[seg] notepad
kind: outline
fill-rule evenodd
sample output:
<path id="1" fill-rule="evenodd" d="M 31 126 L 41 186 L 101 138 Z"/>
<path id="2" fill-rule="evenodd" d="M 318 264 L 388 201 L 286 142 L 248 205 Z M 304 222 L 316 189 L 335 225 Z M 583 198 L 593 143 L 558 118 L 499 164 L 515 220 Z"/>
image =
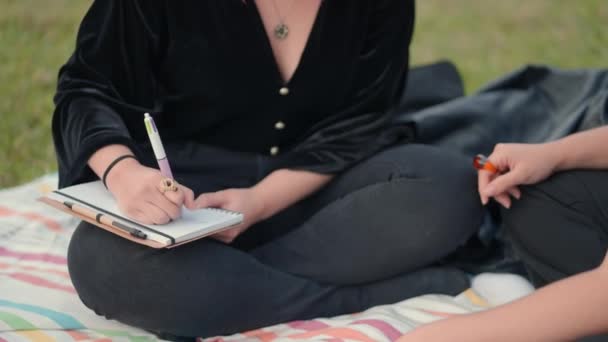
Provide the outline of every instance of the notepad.
<path id="1" fill-rule="evenodd" d="M 60 189 L 45 195 L 41 200 L 49 205 L 87 221 L 97 226 L 135 242 L 156 248 L 173 247 L 208 236 L 243 222 L 243 215 L 237 212 L 214 208 L 207 208 L 191 211 L 184 207 L 180 218 L 165 225 L 150 225 L 137 222 L 121 213 L 113 196 L 103 185 L 101 181 L 95 181 Z M 71 209 L 69 204 L 76 204 L 85 208 L 96 215 L 105 215 L 117 224 L 111 225 L 103 224 L 90 215 L 83 215 Z M 141 231 L 146 238 L 137 237 L 133 234 L 129 234 L 129 231 Z"/>

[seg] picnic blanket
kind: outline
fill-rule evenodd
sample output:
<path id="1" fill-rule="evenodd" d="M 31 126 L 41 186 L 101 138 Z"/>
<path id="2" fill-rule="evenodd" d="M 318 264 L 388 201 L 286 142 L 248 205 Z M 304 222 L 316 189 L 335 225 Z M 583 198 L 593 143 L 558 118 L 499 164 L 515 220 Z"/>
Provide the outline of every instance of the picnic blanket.
<path id="1" fill-rule="evenodd" d="M 542 142 L 608 123 L 608 70 L 562 70 L 540 65 L 526 66 L 488 85 L 472 96 L 464 96 L 462 81 L 455 67 L 449 63 L 438 63 L 412 70 L 406 93 L 397 109 L 397 121 L 415 121 L 420 142 L 440 146 L 466 154 L 489 153 L 497 142 Z M 77 221 L 73 218 L 35 201 L 39 195 L 53 189 L 58 181 L 56 175 L 50 175 L 20 187 L 0 191 L 0 341 L 108 341 L 140 341 L 155 340 L 154 336 L 144 331 L 97 316 L 81 303 L 70 281 L 66 263 L 67 246 Z M 523 278 L 513 275 L 480 274 L 472 280 L 472 288 L 455 297 L 430 294 L 390 305 L 376 307 L 357 314 L 287 323 L 229 336 L 203 339 L 207 341 L 392 341 L 402 334 L 421 324 L 458 314 L 473 312 L 516 299 L 531 292 L 532 288 Z M 485 236 L 490 240 L 496 237 L 491 230 Z M 488 226 L 496 228 L 497 222 L 491 221 Z"/>
<path id="2" fill-rule="evenodd" d="M 81 303 L 71 283 L 67 268 L 66 254 L 70 237 L 78 221 L 72 217 L 36 201 L 40 195 L 54 189 L 57 183 L 57 175 L 49 175 L 22 186 L 0 191 L 0 341 L 149 341 L 156 340 L 155 336 L 141 330 L 96 315 Z M 436 295 L 431 294 L 390 305 L 376 307 L 360 313 L 331 318 L 320 318 L 308 321 L 292 322 L 226 337 L 209 338 L 204 341 L 328 341 L 393 341 L 402 334 L 421 324 L 453 315 L 476 311 L 514 299 L 531 291 L 531 286 L 526 287 L 525 281 L 514 276 L 507 276 L 496 283 L 507 289 L 513 288 L 509 283 L 525 283 L 521 291 L 495 291 L 496 286 L 479 286 L 469 290 L 456 297 Z"/>

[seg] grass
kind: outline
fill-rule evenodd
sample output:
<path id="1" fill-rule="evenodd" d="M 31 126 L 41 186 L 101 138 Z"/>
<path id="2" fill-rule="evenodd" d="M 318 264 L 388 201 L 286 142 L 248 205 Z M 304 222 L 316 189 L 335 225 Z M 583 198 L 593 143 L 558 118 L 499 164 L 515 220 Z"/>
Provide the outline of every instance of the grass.
<path id="1" fill-rule="evenodd" d="M 445 58 L 455 62 L 463 74 L 468 93 L 493 79 L 525 64 L 534 63 L 548 64 L 565 68 L 606 67 L 608 59 L 608 37 L 605 33 L 605 25 L 608 21 L 608 7 L 603 0 L 558 1 L 552 0 L 511 0 L 507 1 L 469 0 L 418 0 L 417 26 L 412 49 L 413 64 L 422 64 Z M 0 188 L 15 185 L 56 169 L 50 130 L 50 120 L 53 108 L 52 99 L 58 69 L 71 53 L 78 24 L 91 1 L 79 0 L 0 0 Z"/>
<path id="2" fill-rule="evenodd" d="M 74 0 L 0 0 L 0 80 L 0 188 L 24 182 L 55 169 L 55 160 L 50 131 L 50 121 L 53 108 L 52 100 L 58 68 L 67 58 L 74 44 L 74 37 L 79 19 L 83 14 L 90 1 Z"/>
<path id="3" fill-rule="evenodd" d="M 605 31 L 608 21 L 608 7 L 605 0 L 588 0 L 570 1 L 536 0 L 532 1 L 520 0 L 499 1 L 477 0 L 418 0 L 418 21 L 412 50 L 414 63 L 427 62 L 442 58 L 448 58 L 455 62 L 465 78 L 466 87 L 468 92 L 497 77 L 524 65 L 533 63 L 548 64 L 564 68 L 608 67 L 608 36 Z"/>

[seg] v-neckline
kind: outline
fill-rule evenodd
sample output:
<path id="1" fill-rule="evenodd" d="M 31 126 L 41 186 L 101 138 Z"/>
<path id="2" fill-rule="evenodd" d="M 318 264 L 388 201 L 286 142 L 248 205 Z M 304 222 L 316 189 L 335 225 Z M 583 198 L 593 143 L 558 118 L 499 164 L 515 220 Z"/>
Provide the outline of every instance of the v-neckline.
<path id="1" fill-rule="evenodd" d="M 300 73 L 307 56 L 309 52 L 312 39 L 318 29 L 320 19 L 324 6 L 327 1 L 321 0 L 311 29 L 307 38 L 303 49 L 295 69 L 289 79 L 285 79 L 282 74 L 271 44 L 270 39 L 266 31 L 264 23 L 260 12 L 255 1 L 251 1 L 254 13 L 257 29 L 256 27 L 256 32 L 260 35 L 264 45 L 263 49 L 268 60 L 269 60 L 276 78 L 277 78 L 282 86 L 292 86 L 297 77 Z"/>

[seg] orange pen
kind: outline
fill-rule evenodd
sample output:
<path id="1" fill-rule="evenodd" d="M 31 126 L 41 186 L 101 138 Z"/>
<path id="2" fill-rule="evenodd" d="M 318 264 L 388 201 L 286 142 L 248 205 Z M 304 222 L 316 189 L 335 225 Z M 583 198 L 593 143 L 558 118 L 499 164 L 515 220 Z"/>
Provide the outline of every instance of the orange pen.
<path id="1" fill-rule="evenodd" d="M 489 172 L 494 174 L 499 172 L 498 168 L 493 164 L 490 162 L 486 156 L 482 154 L 477 154 L 479 155 L 476 155 L 473 161 L 473 166 L 478 170 L 485 170 Z"/>

